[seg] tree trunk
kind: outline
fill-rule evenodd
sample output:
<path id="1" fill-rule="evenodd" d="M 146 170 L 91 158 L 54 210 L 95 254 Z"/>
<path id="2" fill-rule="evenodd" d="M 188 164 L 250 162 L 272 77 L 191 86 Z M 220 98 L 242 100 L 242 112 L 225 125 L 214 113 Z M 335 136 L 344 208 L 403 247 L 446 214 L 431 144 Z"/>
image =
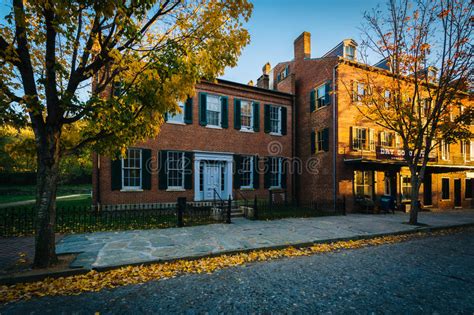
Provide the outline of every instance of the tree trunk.
<path id="1" fill-rule="evenodd" d="M 418 176 L 415 171 L 411 170 L 411 185 L 412 183 L 411 194 L 410 213 L 409 224 L 415 225 L 418 224 L 419 198 L 419 180 Z"/>
<path id="2" fill-rule="evenodd" d="M 49 267 L 57 262 L 57 258 L 55 250 L 55 236 L 56 208 L 56 195 L 59 172 L 59 162 L 60 158 L 59 149 L 60 130 L 54 130 L 46 131 L 43 135 L 37 136 L 37 156 L 38 160 L 36 204 L 37 218 L 35 240 L 35 247 L 34 268 L 40 268 Z"/>

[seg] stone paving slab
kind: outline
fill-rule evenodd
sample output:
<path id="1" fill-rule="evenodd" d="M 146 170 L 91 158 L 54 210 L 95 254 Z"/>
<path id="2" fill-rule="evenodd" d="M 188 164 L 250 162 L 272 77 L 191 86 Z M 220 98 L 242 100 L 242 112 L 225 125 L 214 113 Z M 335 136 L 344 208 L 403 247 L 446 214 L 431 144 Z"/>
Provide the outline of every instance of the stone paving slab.
<path id="1" fill-rule="evenodd" d="M 268 221 L 252 221 L 241 218 L 233 219 L 232 224 L 218 224 L 180 228 L 110 232 L 101 232 L 66 236 L 57 243 L 57 254 L 74 253 L 80 253 L 70 267 L 97 268 L 105 268 L 117 266 L 208 255 L 241 250 L 255 249 L 316 242 L 327 240 L 343 238 L 352 238 L 389 233 L 400 233 L 424 228 L 406 224 L 409 215 L 402 213 L 397 214 L 375 215 L 353 214 L 345 216 L 334 216 L 310 218 L 296 218 Z M 436 213 L 421 212 L 419 216 L 419 222 L 426 224 L 430 227 L 446 227 L 464 224 L 474 224 L 474 210 L 464 210 Z"/>

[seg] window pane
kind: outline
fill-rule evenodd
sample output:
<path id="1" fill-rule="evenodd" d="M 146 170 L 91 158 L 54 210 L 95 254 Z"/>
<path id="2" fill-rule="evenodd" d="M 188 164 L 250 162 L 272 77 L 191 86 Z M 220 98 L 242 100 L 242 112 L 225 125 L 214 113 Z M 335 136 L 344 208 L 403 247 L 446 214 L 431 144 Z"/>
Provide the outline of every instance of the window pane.
<path id="1" fill-rule="evenodd" d="M 126 158 L 123 159 L 123 168 L 122 172 L 123 180 L 123 187 L 128 188 L 141 188 L 141 149 L 128 149 Z"/>
<path id="2" fill-rule="evenodd" d="M 215 95 L 207 95 L 207 121 L 208 125 L 219 126 L 220 126 L 220 112 L 221 110 L 220 97 Z"/>
<path id="3" fill-rule="evenodd" d="M 271 128 L 271 132 L 275 133 L 279 133 L 281 132 L 280 123 L 281 125 L 280 118 L 281 120 L 280 113 L 280 107 L 275 106 L 271 106 L 270 109 L 270 118 Z"/>
<path id="4" fill-rule="evenodd" d="M 184 158 L 184 152 L 176 152 L 168 152 L 168 165 L 167 170 L 168 174 L 168 187 L 180 188 L 184 188 L 184 165 L 185 167 Z"/>
<path id="5" fill-rule="evenodd" d="M 470 178 L 466 178 L 465 181 L 465 198 L 468 199 L 472 198 L 472 179 Z"/>
<path id="6" fill-rule="evenodd" d="M 450 198 L 449 185 L 449 179 L 447 178 L 443 178 L 442 181 L 442 199 L 448 199 Z"/>
<path id="7" fill-rule="evenodd" d="M 168 117 L 168 121 L 175 122 L 184 122 L 184 103 L 182 102 L 178 102 L 178 105 L 181 110 L 181 113 L 169 114 Z"/>
<path id="8" fill-rule="evenodd" d="M 252 187 L 252 175 L 253 157 L 249 156 L 248 157 L 244 157 L 242 162 L 241 177 L 241 187 Z"/>
<path id="9" fill-rule="evenodd" d="M 252 123 L 252 113 L 253 115 L 252 109 L 252 105 L 250 102 L 246 101 L 242 101 L 241 104 L 241 124 L 242 128 L 247 129 L 251 129 L 253 128 Z"/>

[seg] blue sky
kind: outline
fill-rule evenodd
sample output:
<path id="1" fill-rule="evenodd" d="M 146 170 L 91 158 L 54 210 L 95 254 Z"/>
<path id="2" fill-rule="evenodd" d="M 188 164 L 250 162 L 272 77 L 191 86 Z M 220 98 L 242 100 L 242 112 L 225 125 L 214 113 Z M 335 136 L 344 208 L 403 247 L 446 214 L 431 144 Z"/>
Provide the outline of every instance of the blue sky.
<path id="1" fill-rule="evenodd" d="M 228 68 L 222 78 L 242 83 L 246 83 L 251 80 L 255 81 L 261 74 L 262 66 L 268 61 L 273 66 L 282 61 L 292 60 L 293 56 L 293 40 L 304 31 L 311 32 L 312 52 L 312 57 L 319 57 L 346 38 L 352 38 L 360 42 L 361 27 L 363 12 L 372 9 L 379 4 L 384 5 L 387 0 L 252 0 L 254 6 L 253 14 L 250 20 L 245 26 L 249 31 L 251 36 L 251 43 L 244 50 L 238 62 L 238 66 L 234 68 Z M 2 18 L 10 5 L 10 0 L 0 0 L 0 14 Z"/>
<path id="2" fill-rule="evenodd" d="M 385 5 L 386 0 L 295 0 L 291 1 L 277 0 L 253 0 L 254 8 L 252 16 L 246 27 L 249 31 L 251 36 L 251 42 L 243 51 L 236 68 L 227 69 L 223 79 L 246 83 L 251 80 L 255 82 L 262 72 L 262 67 L 267 61 L 271 63 L 272 67 L 279 62 L 293 59 L 293 41 L 304 31 L 311 32 L 312 58 L 321 56 L 346 38 L 352 38 L 360 43 L 361 27 L 363 12 L 374 8 L 378 4 Z"/>

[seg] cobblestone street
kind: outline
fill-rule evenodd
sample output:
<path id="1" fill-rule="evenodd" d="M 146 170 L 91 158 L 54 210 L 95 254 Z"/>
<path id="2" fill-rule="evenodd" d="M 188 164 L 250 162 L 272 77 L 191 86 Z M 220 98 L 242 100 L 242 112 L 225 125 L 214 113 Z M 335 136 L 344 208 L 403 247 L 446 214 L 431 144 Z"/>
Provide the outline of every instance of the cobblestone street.
<path id="1" fill-rule="evenodd" d="M 247 313 L 260 312 L 285 313 L 289 312 L 300 313 L 400 313 L 449 314 L 474 312 L 474 246 L 474 228 L 469 228 L 458 234 L 420 239 L 402 243 L 296 258 L 251 264 L 244 267 L 224 269 L 212 274 L 186 275 L 171 279 L 75 296 L 47 297 L 7 305 L 0 309 L 0 314 L 59 313 L 156 313 Z"/>

